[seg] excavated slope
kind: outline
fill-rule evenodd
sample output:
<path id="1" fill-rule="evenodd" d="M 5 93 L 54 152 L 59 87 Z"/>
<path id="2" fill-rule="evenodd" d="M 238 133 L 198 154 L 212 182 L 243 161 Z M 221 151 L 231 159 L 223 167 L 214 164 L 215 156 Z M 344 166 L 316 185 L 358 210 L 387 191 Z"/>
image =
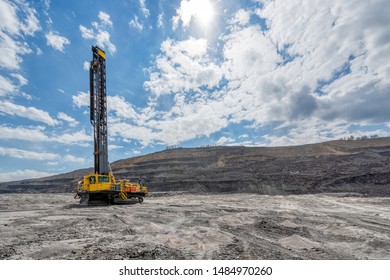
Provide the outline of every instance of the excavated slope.
<path id="1" fill-rule="evenodd" d="M 185 191 L 197 193 L 202 192 L 243 192 L 267 194 L 299 194 L 333 192 L 347 192 L 358 193 L 371 196 L 390 196 L 390 138 L 379 138 L 377 139 L 350 141 L 334 141 L 310 145 L 266 148 L 262 147 L 233 147 L 183 148 L 173 149 L 138 157 L 125 159 L 112 163 L 112 169 L 117 179 L 126 178 L 134 180 L 142 179 L 152 192 L 161 191 Z M 75 186 L 85 173 L 91 172 L 90 168 L 64 174 L 38 179 L 4 183 L 0 184 L 0 192 L 72 192 Z"/>

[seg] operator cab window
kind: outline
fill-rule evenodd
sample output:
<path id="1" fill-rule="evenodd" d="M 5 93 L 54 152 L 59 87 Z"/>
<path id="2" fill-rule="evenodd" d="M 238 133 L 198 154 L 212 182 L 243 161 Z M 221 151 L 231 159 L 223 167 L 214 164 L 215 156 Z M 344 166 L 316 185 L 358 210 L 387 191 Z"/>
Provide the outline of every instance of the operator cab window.
<path id="1" fill-rule="evenodd" d="M 90 179 L 90 183 L 93 184 L 97 181 L 96 180 L 95 176 L 91 176 Z"/>

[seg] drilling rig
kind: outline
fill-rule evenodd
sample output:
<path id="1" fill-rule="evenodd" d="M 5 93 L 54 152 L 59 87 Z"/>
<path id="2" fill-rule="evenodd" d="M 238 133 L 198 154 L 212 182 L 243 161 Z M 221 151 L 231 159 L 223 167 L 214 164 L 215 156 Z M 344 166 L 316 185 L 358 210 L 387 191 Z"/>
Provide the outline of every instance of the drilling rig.
<path id="1" fill-rule="evenodd" d="M 110 167 L 108 160 L 108 140 L 107 117 L 106 77 L 106 53 L 97 46 L 92 46 L 92 60 L 90 63 L 90 121 L 93 127 L 94 133 L 94 173 L 90 174 L 84 176 L 83 181 L 80 181 L 76 189 L 76 193 L 75 198 L 80 198 L 80 204 L 86 205 L 105 204 L 117 204 L 130 201 L 135 197 L 141 204 L 144 198 L 148 193 L 148 188 L 144 186 L 139 182 L 135 183 L 129 180 L 122 180 L 116 181 Z"/>

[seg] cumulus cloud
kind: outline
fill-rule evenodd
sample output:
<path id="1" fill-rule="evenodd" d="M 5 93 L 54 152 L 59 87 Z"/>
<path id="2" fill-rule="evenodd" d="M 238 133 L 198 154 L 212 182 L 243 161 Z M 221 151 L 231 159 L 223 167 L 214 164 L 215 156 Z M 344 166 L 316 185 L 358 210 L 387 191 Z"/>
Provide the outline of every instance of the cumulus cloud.
<path id="1" fill-rule="evenodd" d="M 44 142 L 49 141 L 49 137 L 44 133 L 44 128 L 40 127 L 13 127 L 4 125 L 0 125 L 1 130 L 2 132 L 0 135 L 0 139 L 9 140 L 18 140 L 36 142 Z"/>
<path id="2" fill-rule="evenodd" d="M 239 9 L 235 14 L 234 17 L 230 22 L 231 24 L 235 24 L 244 25 L 248 24 L 251 16 L 251 12 L 243 9 Z"/>
<path id="3" fill-rule="evenodd" d="M 110 19 L 110 15 L 109 15 L 106 13 L 102 11 L 100 11 L 98 15 L 99 19 L 101 20 L 101 24 L 105 26 L 112 26 L 113 24 L 111 20 Z"/>
<path id="4" fill-rule="evenodd" d="M 90 102 L 90 100 L 89 93 L 80 91 L 77 95 L 72 96 L 72 100 L 74 105 L 78 108 L 79 108 L 83 106 L 89 106 Z"/>
<path id="5" fill-rule="evenodd" d="M 85 130 L 82 130 L 74 132 L 69 132 L 61 134 L 57 133 L 49 133 L 45 131 L 44 127 L 29 127 L 19 126 L 15 127 L 4 125 L 0 125 L 0 128 L 2 132 L 0 135 L 0 139 L 7 140 L 19 140 L 29 142 L 54 142 L 61 143 L 67 145 L 72 145 L 74 144 L 82 146 L 92 141 L 92 136 L 87 134 L 86 134 Z"/>
<path id="6" fill-rule="evenodd" d="M 266 34 L 278 50 L 285 49 L 293 59 L 275 71 L 273 74 L 290 80 L 283 95 L 288 96 L 290 105 L 294 103 L 301 106 L 295 110 L 312 108 L 310 113 L 325 121 L 342 120 L 359 122 L 364 121 L 376 123 L 389 119 L 389 115 L 379 104 L 385 102 L 384 93 L 389 90 L 389 76 L 390 62 L 381 58 L 389 56 L 390 46 L 390 41 L 383 38 L 390 38 L 390 33 L 387 27 L 390 23 L 389 19 L 386 15 L 390 10 L 384 1 L 378 0 L 368 4 L 358 5 L 354 1 L 346 2 L 330 1 L 324 2 L 316 1 L 306 6 L 302 15 L 302 10 L 297 1 L 289 1 L 287 5 L 279 1 L 266 4 L 263 9 L 256 10 L 260 16 L 266 18 L 269 29 Z M 307 87 L 306 92 L 294 97 L 288 95 L 302 87 Z M 301 17 L 291 17 L 292 14 L 301 14 Z M 294 114 L 289 116 L 294 119 Z"/>
<path id="7" fill-rule="evenodd" d="M 111 23 L 110 17 L 107 13 L 100 11 L 98 15 L 100 21 L 91 23 L 92 27 L 88 28 L 82 25 L 79 26 L 79 29 L 83 38 L 87 40 L 94 40 L 97 45 L 102 49 L 106 49 L 112 54 L 116 54 L 116 47 L 110 40 L 110 33 L 108 32 L 108 28 L 113 26 L 112 21 Z"/>
<path id="8" fill-rule="evenodd" d="M 70 116 L 62 112 L 60 112 L 57 114 L 57 118 L 61 120 L 63 120 L 69 123 L 70 126 L 73 127 L 77 126 L 79 123 L 79 122 Z"/>
<path id="9" fill-rule="evenodd" d="M 146 108 L 136 108 L 123 97 L 108 96 L 109 112 L 111 116 L 109 130 L 110 136 L 121 138 L 125 141 L 138 141 L 143 146 L 157 144 L 171 145 L 205 136 L 227 129 L 231 125 L 247 123 L 250 129 L 258 129 L 258 136 L 241 135 L 237 137 L 246 142 L 239 142 L 231 136 L 218 138 L 217 144 L 276 145 L 310 143 L 344 137 L 351 134 L 352 128 L 358 133 L 368 129 L 370 124 L 381 124 L 390 122 L 388 93 L 390 89 L 390 62 L 384 58 L 389 57 L 388 5 L 384 1 L 378 0 L 368 3 L 329 1 L 308 2 L 275 0 L 265 1 L 251 9 L 239 9 L 229 21 L 224 34 L 220 36 L 217 43 L 205 38 L 186 36 L 192 32 L 186 33 L 181 40 L 167 39 L 161 43 L 160 50 L 151 67 L 145 71 L 150 75 L 143 87 L 150 93 Z M 174 28 L 181 26 L 185 29 L 190 26 L 195 14 L 183 6 L 193 1 L 182 1 L 176 15 L 173 19 Z M 89 106 L 89 93 L 80 92 L 72 98 L 75 107 Z M 95 22 L 90 29 L 83 27 L 85 37 L 92 39 L 96 37 Z M 139 17 L 128 23 L 134 28 L 142 29 Z M 376 130 L 376 134 L 382 135 L 384 131 Z M 355 129 L 358 123 L 361 129 Z"/>
<path id="10" fill-rule="evenodd" d="M 118 136 L 125 140 L 135 140 L 139 141 L 142 145 L 148 145 L 155 141 L 156 139 L 152 130 L 152 129 L 145 127 L 141 126 L 133 125 L 123 122 L 113 122 L 115 123 L 110 123 L 109 134 L 112 136 Z"/>
<path id="11" fill-rule="evenodd" d="M 137 120 L 138 118 L 138 114 L 135 110 L 134 106 L 126 101 L 123 96 L 107 96 L 107 105 L 108 111 L 114 113 L 116 117 L 124 119 L 128 119 Z M 77 108 L 89 106 L 90 104 L 89 94 L 85 92 L 80 92 L 76 95 L 72 96 L 73 103 Z"/>
<path id="12" fill-rule="evenodd" d="M 64 46 L 70 44 L 70 40 L 69 40 L 65 37 L 61 36 L 58 32 L 49 31 L 51 32 L 46 33 L 47 45 L 48 45 L 59 51 L 64 52 Z"/>
<path id="13" fill-rule="evenodd" d="M 213 16 L 213 8 L 209 0 L 182 0 L 180 3 L 180 7 L 176 11 L 176 15 L 172 17 L 173 26 L 173 30 L 176 30 L 180 24 L 185 29 L 189 27 L 191 23 L 194 19 L 198 19 L 198 23 L 199 22 L 203 24 L 208 24 L 211 20 Z"/>
<path id="14" fill-rule="evenodd" d="M 107 99 L 107 103 L 108 109 L 109 111 L 113 111 L 116 115 L 117 117 L 127 119 L 131 119 L 135 120 L 139 117 L 138 116 L 134 108 L 130 103 L 126 102 L 124 98 L 119 96 L 108 96 Z"/>
<path id="15" fill-rule="evenodd" d="M 390 61 L 383 58 L 390 55 L 389 6 L 382 0 L 366 3 L 330 1 L 311 1 L 303 5 L 301 1 L 265 1 L 252 10 L 238 10 L 228 24 L 227 32 L 219 38 L 222 51 L 220 60 L 214 60 L 211 55 L 207 40 L 190 38 L 179 41 L 168 39 L 161 44 L 161 54 L 156 57 L 154 68 L 149 69 L 150 79 L 144 83 L 144 87 L 153 94 L 149 101 L 150 111 L 154 111 L 153 117 L 144 123 L 161 141 L 172 144 L 200 136 L 207 136 L 230 125 L 245 121 L 253 124 L 251 128 L 259 128 L 273 123 L 275 131 L 284 132 L 285 136 L 278 141 L 274 135 L 264 135 L 264 143 L 294 144 L 333 139 L 351 132 L 351 123 L 359 123 L 363 125 L 386 123 L 390 122 L 388 93 L 390 89 Z M 192 1 L 182 1 L 173 22 L 176 29 L 180 24 L 186 29 L 195 15 L 190 11 L 186 12 L 186 6 Z M 249 21 L 252 16 L 265 23 L 266 27 Z M 166 100 L 168 104 L 164 109 L 164 115 L 159 111 Z M 207 120 L 199 116 L 199 110 L 208 116 Z M 172 99 L 163 99 L 163 95 L 171 95 Z M 207 125 L 198 126 L 199 122 Z"/>
<path id="16" fill-rule="evenodd" d="M 92 141 L 92 139 L 91 135 L 86 134 L 85 130 L 80 130 L 82 131 L 78 131 L 71 133 L 66 133 L 58 135 L 54 135 L 48 138 L 48 141 L 53 142 L 58 142 L 64 144 L 80 144 L 87 143 Z"/>
<path id="17" fill-rule="evenodd" d="M 14 93 L 17 88 L 10 80 L 6 78 L 1 75 L 0 76 L 0 96 L 3 96 Z"/>
<path id="18" fill-rule="evenodd" d="M 28 44 L 27 44 L 23 36 L 33 36 L 35 32 L 39 31 L 41 28 L 37 18 L 35 9 L 30 7 L 29 3 L 22 1 L 16 3 L 0 0 L 0 51 L 2 54 L 0 57 L 0 67 L 10 70 L 16 70 L 20 69 L 20 65 L 23 60 L 21 56 L 31 53 L 32 51 Z"/>
<path id="19" fill-rule="evenodd" d="M 24 86 L 28 84 L 28 80 L 25 77 L 18 73 L 12 73 L 11 76 L 18 80 L 19 84 L 19 86 Z"/>
<path id="20" fill-rule="evenodd" d="M 54 119 L 46 112 L 42 110 L 38 109 L 34 107 L 26 107 L 22 105 L 18 105 L 10 102 L 8 101 L 0 101 L 0 112 L 13 116 L 17 116 L 26 118 L 31 120 L 45 123 L 51 126 L 54 126 L 58 124 L 58 121 Z"/>
<path id="21" fill-rule="evenodd" d="M 161 45 L 161 53 L 156 60 L 155 69 L 151 69 L 150 80 L 144 83 L 145 88 L 157 95 L 173 93 L 195 90 L 203 86 L 210 88 L 217 86 L 222 76 L 219 67 L 211 61 L 207 51 L 208 48 L 207 39 L 201 39 L 189 38 L 188 40 L 176 42 L 171 39 L 165 40 Z"/>
<path id="22" fill-rule="evenodd" d="M 65 155 L 63 158 L 65 162 L 78 163 L 84 163 L 86 162 L 85 158 L 73 156 L 74 155 Z"/>

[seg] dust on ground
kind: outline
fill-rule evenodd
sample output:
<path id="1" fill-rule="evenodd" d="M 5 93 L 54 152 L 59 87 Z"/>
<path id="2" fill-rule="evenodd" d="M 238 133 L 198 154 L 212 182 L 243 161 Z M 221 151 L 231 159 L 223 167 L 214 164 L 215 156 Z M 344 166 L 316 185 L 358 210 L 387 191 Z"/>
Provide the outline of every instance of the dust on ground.
<path id="1" fill-rule="evenodd" d="M 322 194 L 308 195 L 273 196 L 249 194 L 220 194 L 198 195 L 182 193 L 149 197 L 141 204 L 135 204 L 92 207 L 80 207 L 70 194 L 0 194 L 0 259 L 390 259 L 390 198 Z"/>

